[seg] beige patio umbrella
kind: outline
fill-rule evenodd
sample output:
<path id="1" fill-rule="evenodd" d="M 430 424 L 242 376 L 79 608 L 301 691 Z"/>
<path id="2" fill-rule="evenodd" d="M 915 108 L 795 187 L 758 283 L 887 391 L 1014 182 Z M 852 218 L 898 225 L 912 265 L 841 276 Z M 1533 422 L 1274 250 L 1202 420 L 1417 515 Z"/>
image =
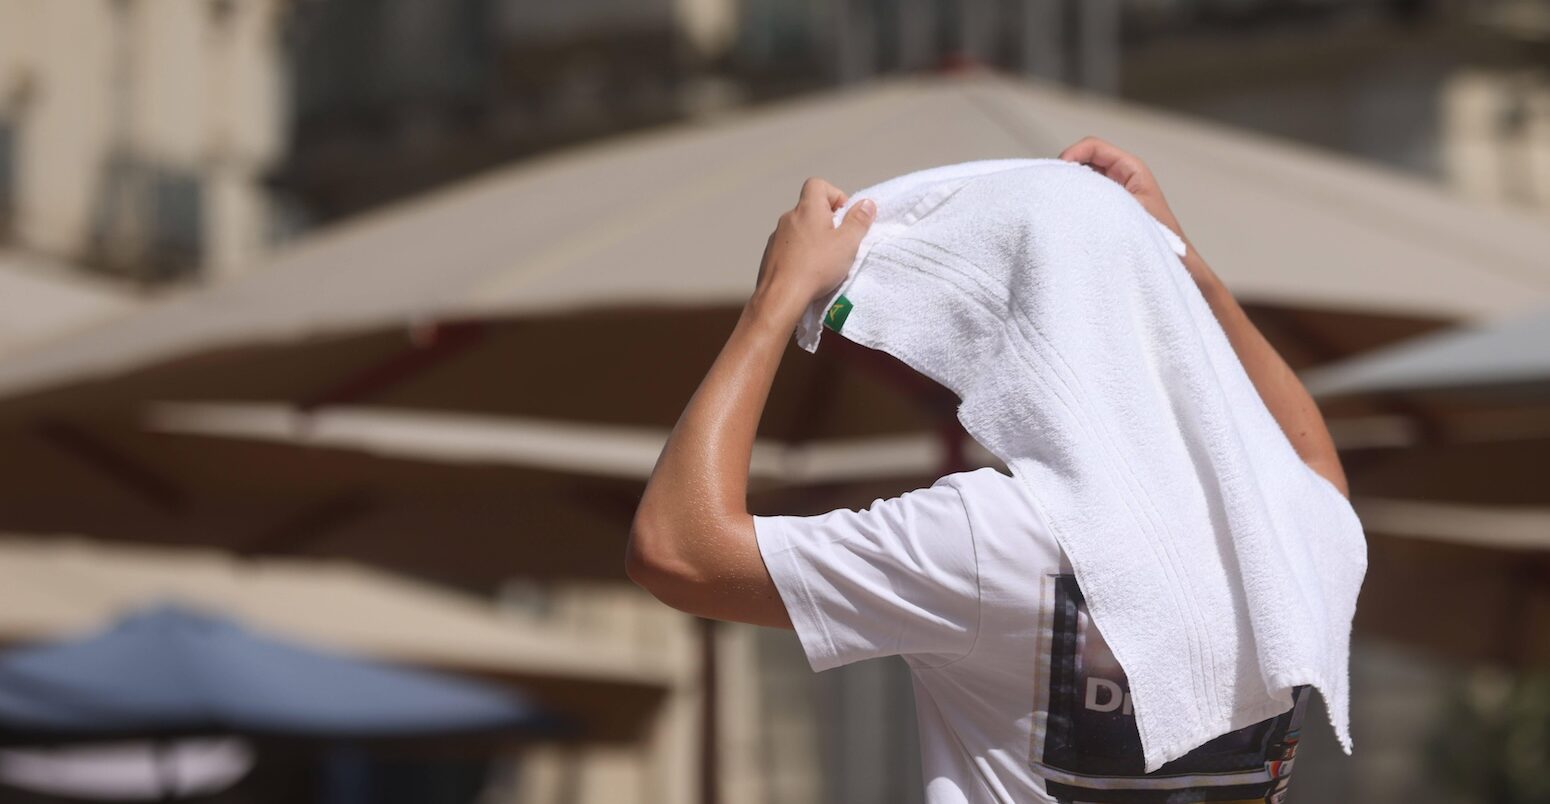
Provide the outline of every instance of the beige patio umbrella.
<path id="1" fill-rule="evenodd" d="M 0 519 L 5 528 L 34 533 L 70 533 L 171 545 L 216 547 L 246 555 L 288 554 L 355 559 L 424 577 L 485 589 L 509 577 L 621 579 L 628 523 L 668 431 L 379 408 L 342 408 L 300 413 L 277 405 L 154 405 L 146 416 L 99 416 L 86 431 L 56 423 L 0 433 Z M 761 438 L 755 450 L 751 503 L 762 512 L 812 512 L 842 504 L 860 504 L 929 482 L 950 457 L 930 433 L 795 445 Z M 976 449 L 964 454 L 978 465 L 990 459 Z"/>
<path id="2" fill-rule="evenodd" d="M 1362 631 L 1428 647 L 1455 658 L 1523 666 L 1550 666 L 1550 489 L 1543 480 L 1550 471 L 1550 405 L 1545 404 L 1548 317 L 1542 312 L 1474 326 L 1464 326 L 1412 339 L 1316 369 L 1306 377 L 1310 390 L 1325 400 L 1381 400 L 1388 410 L 1384 414 L 1336 418 L 1332 425 L 1352 479 L 1353 502 L 1369 533 L 1370 568 L 1357 621 Z"/>
<path id="3" fill-rule="evenodd" d="M 141 312 L 0 363 L 0 424 L 11 443 L 2 473 L 29 492 L 0 502 L 0 515 L 27 526 L 110 534 L 148 505 L 184 525 L 159 521 L 134 530 L 183 541 L 240 539 L 252 551 L 306 549 L 432 569 L 440 554 L 419 561 L 433 531 L 462 533 L 471 557 L 498 547 L 483 536 L 511 522 L 503 511 L 575 508 L 521 531 L 525 541 L 553 532 L 582 545 L 593 531 L 619 546 L 640 478 L 595 477 L 609 503 L 599 505 L 585 467 L 555 471 L 541 462 L 485 461 L 486 479 L 474 466 L 407 468 L 404 460 L 303 444 L 219 443 L 217 430 L 144 429 L 148 406 L 168 401 L 284 405 L 313 412 L 352 406 L 643 429 L 669 427 L 736 318 L 769 227 L 807 174 L 820 174 L 852 189 L 912 169 L 966 159 L 1054 153 L 1083 134 L 1101 132 L 1150 159 L 1195 238 L 1227 280 L 1261 312 L 1272 338 L 1301 366 L 1329 360 L 1445 321 L 1499 316 L 1550 297 L 1550 279 L 1540 267 L 1550 233 L 1527 218 L 1454 201 L 1433 188 L 1374 168 L 1251 135 L 994 75 L 897 80 L 589 146 L 502 170 L 321 232 L 292 246 L 245 278 L 176 295 Z M 942 434 L 940 470 L 966 465 L 950 396 L 890 359 L 830 337 L 816 358 L 793 352 L 780 376 L 760 434 L 774 444 L 845 445 L 847 439 Z M 616 552 L 599 548 L 524 554 L 553 571 L 581 571 L 568 555 L 614 567 Z M 87 488 L 100 489 L 102 514 L 67 504 Z M 465 571 L 521 570 L 516 562 L 469 559 Z M 274 500 L 282 489 L 296 498 L 284 522 Z M 828 500 L 863 505 L 871 496 L 837 492 Z M 369 496 L 379 501 L 368 516 L 350 501 Z M 881 478 L 895 492 L 919 477 Z M 855 488 L 860 477 L 826 485 Z"/>
<path id="4" fill-rule="evenodd" d="M 1550 667 L 1550 506 L 1479 506 L 1409 499 L 1370 499 L 1354 501 L 1368 529 L 1369 568 L 1356 617 L 1357 632 L 1418 646 L 1457 661 L 1540 668 Z"/>
<path id="5" fill-rule="evenodd" d="M 579 719 L 581 738 L 636 739 L 644 732 L 659 700 L 685 672 L 673 658 L 644 641 L 599 634 L 590 635 L 500 612 L 486 600 L 344 562 L 237 559 L 216 550 L 117 545 L 70 538 L 39 538 L 0 533 L 0 588 L 6 589 L 6 604 L 0 611 L 0 646 L 64 637 L 98 628 L 129 610 L 160 602 L 178 602 L 236 617 L 255 626 L 302 641 L 375 658 L 481 676 L 517 685 L 558 711 Z"/>
<path id="6" fill-rule="evenodd" d="M 1426 398 L 1396 397 L 1389 414 L 1331 421 L 1351 480 L 1352 502 L 1369 535 L 1369 568 L 1356 623 L 1362 633 L 1422 646 L 1453 659 L 1539 667 L 1550 666 L 1550 490 L 1543 481 L 1550 469 L 1550 413 L 1542 406 L 1504 408 Z"/>
<path id="7" fill-rule="evenodd" d="M 737 317 L 768 230 L 805 176 L 822 175 L 851 190 L 914 169 L 974 158 L 1052 155 L 1082 135 L 1102 134 L 1148 157 L 1196 242 L 1299 366 L 1328 361 L 1446 322 L 1495 318 L 1550 301 L 1550 278 L 1542 268 L 1550 233 L 1527 217 L 1459 202 L 1428 185 L 1370 166 L 1269 139 L 991 74 L 891 81 L 579 148 L 495 172 L 307 237 L 246 277 L 172 297 L 144 312 L 0 365 L 0 424 L 33 449 L 6 471 L 53 503 L 22 495 L 28 516 L 56 516 L 75 499 L 37 468 L 51 465 L 122 499 L 109 512 L 71 511 L 110 531 L 159 498 L 169 517 L 188 521 L 180 540 L 229 539 L 217 526 L 253 522 L 242 537 L 259 549 L 350 555 L 446 575 L 539 567 L 565 574 L 616 564 L 634 481 L 602 480 L 602 492 L 581 473 L 488 462 L 430 472 L 379 456 L 365 466 L 363 450 L 191 434 L 193 416 L 166 430 L 145 431 L 146 405 L 168 401 L 236 404 L 281 403 L 311 412 L 356 406 L 644 428 L 668 427 Z M 795 444 L 951 431 L 952 400 L 892 362 L 830 337 L 816 359 L 791 352 L 760 433 L 770 441 Z M 851 504 L 869 497 L 851 482 L 829 485 L 830 497 L 794 490 L 781 506 Z M 386 490 L 377 508 L 355 509 L 350 481 L 316 483 L 318 471 Z M 314 502 L 286 520 L 259 506 L 283 491 Z M 944 438 L 945 467 L 964 463 Z"/>
<path id="8" fill-rule="evenodd" d="M 1419 181 L 1299 146 L 1028 82 L 984 74 L 895 80 L 581 147 L 482 176 L 307 237 L 242 279 L 182 294 L 135 316 L 0 365 L 0 389 L 6 418 L 106 407 L 147 399 L 265 399 L 315 405 L 350 402 L 655 425 L 671 422 L 748 292 L 765 236 L 806 175 L 823 175 L 852 190 L 908 170 L 973 158 L 1052 155 L 1083 134 L 1100 133 L 1143 154 L 1152 162 L 1195 240 L 1244 299 L 1279 310 L 1292 340 L 1319 343 L 1322 360 L 1372 345 L 1368 330 L 1392 318 L 1430 322 L 1497 317 L 1550 299 L 1550 276 L 1542 269 L 1550 232 L 1525 216 L 1460 202 Z M 823 359 L 791 360 L 766 429 L 772 436 L 795 440 L 932 427 L 872 372 Z M 1304 309 L 1347 318 L 1302 320 Z"/>
<path id="9" fill-rule="evenodd" d="M 1406 341 L 1322 368 L 1307 378 L 1308 388 L 1316 395 L 1327 398 L 1367 394 L 1439 394 L 1543 401 L 1550 390 L 1550 311 L 1544 310 L 1483 326 L 1465 326 Z"/>
<path id="10" fill-rule="evenodd" d="M 32 254 L 11 250 L 0 250 L 0 356 L 14 354 L 129 312 L 141 302 L 131 289 L 107 278 L 89 276 L 82 269 Z"/>

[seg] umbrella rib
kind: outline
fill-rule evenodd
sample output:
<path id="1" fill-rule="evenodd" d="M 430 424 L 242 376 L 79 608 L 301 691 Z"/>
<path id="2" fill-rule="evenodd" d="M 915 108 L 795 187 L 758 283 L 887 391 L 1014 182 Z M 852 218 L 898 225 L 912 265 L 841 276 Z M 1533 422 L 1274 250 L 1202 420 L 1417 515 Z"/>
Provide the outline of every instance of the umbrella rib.
<path id="1" fill-rule="evenodd" d="M 377 362 L 364 367 L 330 386 L 297 400 L 296 408 L 309 412 L 330 405 L 346 404 L 372 398 L 402 384 L 483 342 L 489 328 L 482 322 L 474 322 L 436 323 L 414 338 L 411 344 Z"/>
<path id="2" fill-rule="evenodd" d="M 33 429 L 37 436 L 53 447 L 69 455 L 94 473 L 108 480 L 134 497 L 165 513 L 178 513 L 186 506 L 186 496 L 177 484 L 120 449 L 73 423 L 51 419 L 38 422 Z"/>
<path id="3" fill-rule="evenodd" d="M 365 515 L 373 506 L 373 500 L 367 492 L 357 490 L 327 498 L 304 508 L 276 526 L 261 533 L 247 542 L 239 551 L 244 555 L 269 554 L 297 552 L 324 539 L 328 534 Z"/>

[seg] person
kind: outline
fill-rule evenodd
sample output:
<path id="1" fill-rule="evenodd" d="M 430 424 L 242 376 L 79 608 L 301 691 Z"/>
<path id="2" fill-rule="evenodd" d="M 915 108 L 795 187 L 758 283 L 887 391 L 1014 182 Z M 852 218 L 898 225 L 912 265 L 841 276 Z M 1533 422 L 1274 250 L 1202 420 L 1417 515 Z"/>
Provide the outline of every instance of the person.
<path id="1" fill-rule="evenodd" d="M 758 423 L 786 344 L 806 307 L 842 283 L 877 210 L 867 199 L 853 205 L 837 228 L 832 217 L 849 199 L 822 179 L 808 179 L 794 208 L 782 215 L 766 246 L 753 293 L 717 359 L 692 397 L 663 449 L 633 519 L 626 564 L 629 577 L 667 605 L 704 618 L 794 629 L 815 671 L 882 656 L 903 656 L 914 678 L 927 801 L 934 802 L 1091 801 L 1117 802 L 1280 801 L 1285 797 L 1309 691 L 1301 687 L 1290 712 L 1218 738 L 1146 775 L 1123 671 L 1093 625 L 1068 562 L 1019 484 L 995 468 L 953 473 L 925 488 L 854 511 L 843 509 L 812 517 L 750 515 L 746 505 L 749 459 Z M 1312 398 L 1187 238 L 1155 178 L 1141 159 L 1103 140 L 1088 137 L 1064 150 L 1061 159 L 1082 163 L 1119 184 L 1188 245 L 1184 262 L 1265 404 L 1304 462 L 1346 494 L 1346 481 L 1332 440 Z"/>

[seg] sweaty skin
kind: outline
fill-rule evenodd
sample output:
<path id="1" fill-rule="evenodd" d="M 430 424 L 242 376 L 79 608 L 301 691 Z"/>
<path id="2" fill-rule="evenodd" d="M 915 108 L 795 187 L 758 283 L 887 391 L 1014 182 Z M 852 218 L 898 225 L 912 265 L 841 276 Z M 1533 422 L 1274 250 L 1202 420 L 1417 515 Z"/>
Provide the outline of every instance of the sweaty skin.
<path id="1" fill-rule="evenodd" d="M 705 618 L 791 628 L 789 617 L 757 547 L 752 517 L 746 507 L 749 461 L 756 432 L 780 360 L 806 306 L 835 289 L 846 274 L 877 210 L 865 198 L 853 206 L 838 229 L 832 225 L 832 213 L 847 202 L 844 192 L 817 178 L 805 181 L 796 207 L 782 215 L 765 249 L 755 288 L 726 344 L 682 414 L 660 455 L 633 520 L 626 562 L 628 576 L 667 605 Z M 1260 396 L 1303 460 L 1345 494 L 1347 486 L 1334 445 L 1315 403 L 1285 362 L 1251 322 L 1184 233 L 1151 172 L 1140 159 L 1102 140 L 1086 138 L 1063 151 L 1061 159 L 1084 163 L 1125 187 L 1154 216 L 1190 244 L 1184 263 L 1204 295 Z"/>

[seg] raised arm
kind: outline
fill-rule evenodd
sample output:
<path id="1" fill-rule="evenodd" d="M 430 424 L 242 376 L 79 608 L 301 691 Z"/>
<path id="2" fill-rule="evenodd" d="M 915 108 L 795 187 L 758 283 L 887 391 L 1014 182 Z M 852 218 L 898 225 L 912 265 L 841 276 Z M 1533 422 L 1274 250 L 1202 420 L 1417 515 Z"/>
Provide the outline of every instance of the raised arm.
<path id="1" fill-rule="evenodd" d="M 1257 328 L 1185 234 L 1149 168 L 1139 158 L 1100 139 L 1088 137 L 1066 149 L 1059 158 L 1088 165 L 1128 189 L 1152 215 L 1175 232 L 1189 245 L 1184 264 L 1200 289 L 1259 394 L 1302 460 L 1345 494 L 1349 494 L 1346 478 L 1333 442 L 1319 409 L 1295 374 Z"/>
<path id="2" fill-rule="evenodd" d="M 658 460 L 633 520 L 626 566 L 630 577 L 666 604 L 702 617 L 790 628 L 790 619 L 758 551 L 752 518 L 746 507 L 749 462 L 756 431 L 782 354 L 804 309 L 813 300 L 841 283 L 875 214 L 875 206 L 866 200 L 854 205 L 839 229 L 832 225 L 833 212 L 846 202 L 845 194 L 820 179 L 805 182 L 797 206 L 782 216 L 767 245 L 754 291 L 726 344 L 679 419 Z"/>

